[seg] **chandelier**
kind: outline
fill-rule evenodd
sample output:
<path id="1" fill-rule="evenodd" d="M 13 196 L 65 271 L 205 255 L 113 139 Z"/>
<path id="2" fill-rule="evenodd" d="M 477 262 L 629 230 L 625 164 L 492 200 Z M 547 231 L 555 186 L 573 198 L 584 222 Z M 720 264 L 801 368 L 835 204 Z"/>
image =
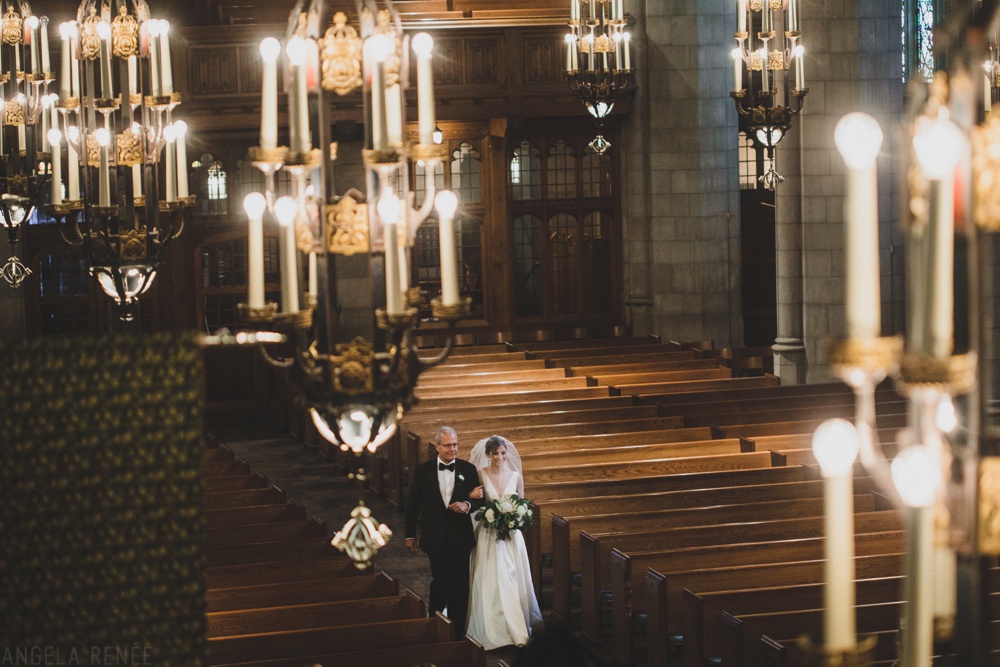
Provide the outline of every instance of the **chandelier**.
<path id="1" fill-rule="evenodd" d="M 758 178 L 767 189 L 772 190 L 785 179 L 774 168 L 774 149 L 791 127 L 792 119 L 801 109 L 808 90 L 805 86 L 803 63 L 804 49 L 800 41 L 799 0 L 737 0 L 738 26 L 734 35 L 739 45 L 732 50 L 734 86 L 730 94 L 734 98 L 739 116 L 739 128 L 755 145 L 764 149 L 770 166 L 767 172 Z"/>
<path id="2" fill-rule="evenodd" d="M 152 286 L 168 245 L 181 233 L 195 201 L 188 191 L 185 123 L 172 120 L 172 112 L 182 99 L 174 92 L 167 22 L 152 18 L 145 0 L 124 0 L 114 3 L 85 0 L 78 7 L 77 20 L 60 25 L 61 55 L 58 102 L 53 107 L 59 114 L 47 136 L 53 157 L 51 201 L 47 212 L 58 221 L 61 238 L 71 246 L 81 247 L 102 290 L 118 304 L 121 320 L 129 321 L 135 318 L 138 298 Z M 64 145 L 66 169 L 62 169 Z"/>
<path id="3" fill-rule="evenodd" d="M 566 72 L 570 88 L 578 93 L 589 113 L 596 119 L 599 132 L 589 145 L 598 155 L 610 148 L 610 144 L 600 132 L 605 120 L 612 110 L 620 92 L 627 88 L 633 73 L 631 58 L 631 34 L 625 30 L 627 23 L 624 12 L 624 0 L 570 0 L 570 32 L 566 34 Z"/>
<path id="4" fill-rule="evenodd" d="M 322 0 L 298 1 L 291 14 L 284 47 L 273 37 L 262 41 L 263 76 L 260 145 L 250 149 L 251 160 L 265 175 L 266 193 L 250 193 L 243 202 L 248 218 L 249 294 L 241 310 L 252 328 L 286 335 L 295 351 L 261 348 L 269 362 L 288 370 L 290 382 L 303 399 L 318 433 L 342 450 L 353 453 L 351 475 L 359 481 L 361 501 L 333 542 L 364 569 L 391 533 L 377 522 L 364 504 L 364 458 L 395 434 L 398 422 L 415 400 L 413 391 L 420 372 L 443 361 L 452 348 L 452 335 L 437 358 L 419 358 L 412 331 L 418 322 L 419 288 L 409 284 L 410 253 L 418 228 L 436 208 L 440 233 L 441 293 L 429 302 L 433 318 L 447 323 L 451 334 L 457 321 L 468 315 L 470 300 L 459 295 L 453 223 L 457 200 L 453 192 L 435 192 L 434 167 L 447 156 L 445 147 L 434 142 L 436 124 L 432 74 L 433 39 L 428 34 L 404 35 L 392 1 L 381 12 L 375 2 L 358 2 L 359 29 L 349 25 L 343 12 L 326 19 Z M 329 123 L 324 120 L 326 97 L 347 95 L 360 90 L 363 103 L 365 134 L 363 195 L 354 190 L 338 195 L 329 188 L 338 145 L 328 139 Z M 367 255 L 374 308 L 369 336 L 345 340 L 338 329 L 335 256 Z M 269 211 L 280 223 L 281 303 L 264 302 L 263 217 Z M 416 61 L 419 131 L 416 143 L 404 143 L 405 94 L 412 60 Z M 280 60 L 288 76 L 289 146 L 278 145 L 277 106 L 277 73 Z M 417 202 L 410 181 L 411 164 L 423 166 L 423 201 Z M 290 175 L 290 192 L 277 193 L 274 176 L 280 169 Z"/>
<path id="5" fill-rule="evenodd" d="M 52 165 L 51 151 L 46 137 L 52 120 L 53 96 L 47 91 L 54 78 L 50 65 L 47 32 L 48 18 L 33 15 L 29 3 L 19 0 L 6 2 L 7 10 L 3 15 L 0 39 L 0 118 L 0 154 L 2 158 L 2 173 L 0 177 L 0 226 L 6 228 L 11 255 L 0 269 L 0 276 L 12 287 L 17 288 L 32 272 L 18 257 L 16 249 L 22 226 L 26 224 L 38 203 L 44 199 L 46 185 Z"/>

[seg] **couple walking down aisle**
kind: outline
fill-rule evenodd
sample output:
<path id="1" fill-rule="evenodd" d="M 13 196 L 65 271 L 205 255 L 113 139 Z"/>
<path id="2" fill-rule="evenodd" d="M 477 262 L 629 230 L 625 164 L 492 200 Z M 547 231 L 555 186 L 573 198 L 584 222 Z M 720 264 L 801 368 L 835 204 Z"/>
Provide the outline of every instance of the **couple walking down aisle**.
<path id="1" fill-rule="evenodd" d="M 542 618 L 533 587 L 527 551 L 522 533 L 518 530 L 512 531 L 509 539 L 497 540 L 497 531 L 478 521 L 475 528 L 476 546 L 471 560 L 469 616 L 467 634 L 489 650 L 512 644 L 520 646 L 526 644 L 533 628 L 541 629 Z M 515 493 L 524 498 L 523 477 L 521 473 L 521 462 L 514 445 L 504 438 L 495 435 L 476 443 L 469 459 L 479 471 L 481 486 L 472 493 L 493 500 Z"/>
<path id="2" fill-rule="evenodd" d="M 533 627 L 541 627 L 542 620 L 532 584 L 526 548 L 520 531 L 513 531 L 510 539 L 497 542 L 497 531 L 478 522 L 474 529 L 468 514 L 481 510 L 484 501 L 523 491 L 520 460 L 513 445 L 504 438 L 493 436 L 476 443 L 469 462 L 458 459 L 458 438 L 453 428 L 441 427 L 436 434 L 437 458 L 417 466 L 406 507 L 406 544 L 413 553 L 418 553 L 416 534 L 419 517 L 420 534 L 419 548 L 429 555 L 432 576 L 429 609 L 431 615 L 447 608 L 447 614 L 454 624 L 457 637 L 465 636 L 467 620 L 469 635 L 490 651 L 503 646 L 526 644 Z"/>

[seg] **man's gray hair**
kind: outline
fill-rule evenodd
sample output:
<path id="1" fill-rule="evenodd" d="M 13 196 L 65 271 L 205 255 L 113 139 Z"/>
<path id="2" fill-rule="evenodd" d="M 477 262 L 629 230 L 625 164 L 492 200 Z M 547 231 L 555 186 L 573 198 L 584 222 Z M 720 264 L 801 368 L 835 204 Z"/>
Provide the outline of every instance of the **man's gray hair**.
<path id="1" fill-rule="evenodd" d="M 442 435 L 450 435 L 454 436 L 457 442 L 457 433 L 455 429 L 449 426 L 441 426 L 436 431 L 434 439 L 435 443 L 439 443 Z"/>

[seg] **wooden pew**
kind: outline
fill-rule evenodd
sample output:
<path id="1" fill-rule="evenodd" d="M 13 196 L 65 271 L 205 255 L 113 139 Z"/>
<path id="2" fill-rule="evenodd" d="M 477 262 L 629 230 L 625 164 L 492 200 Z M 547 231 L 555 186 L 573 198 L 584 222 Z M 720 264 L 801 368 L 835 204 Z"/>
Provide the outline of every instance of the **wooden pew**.
<path id="1" fill-rule="evenodd" d="M 383 571 L 373 576 L 357 576 L 317 579 L 239 587 L 207 589 L 205 594 L 206 612 L 218 612 L 273 607 L 365 598 L 395 596 L 399 594 L 399 582 Z"/>
<path id="2" fill-rule="evenodd" d="M 729 454 L 735 454 L 747 451 L 746 446 L 739 438 L 704 440 L 686 442 L 658 443 L 643 445 L 606 448 L 582 448 L 572 452 L 535 452 L 520 455 L 526 476 L 528 470 L 556 466 L 561 462 L 572 461 L 574 465 L 588 464 L 626 463 L 632 461 L 654 460 L 666 458 L 675 458 Z"/>
<path id="3" fill-rule="evenodd" d="M 250 474 L 251 471 L 249 466 L 244 460 L 234 460 L 230 461 L 220 461 L 204 463 L 202 468 L 203 472 L 203 477 L 207 480 L 218 477 L 223 477 L 231 475 L 237 475 L 244 476 Z"/>
<path id="4" fill-rule="evenodd" d="M 625 346 L 595 346 L 574 348 L 525 350 L 526 355 L 530 358 L 542 358 L 555 365 L 568 365 L 586 359 L 586 363 L 616 363 L 620 360 L 635 361 L 648 358 L 660 360 L 686 358 L 695 358 L 695 354 L 671 346 L 658 343 L 645 343 Z M 591 362 L 595 359 L 613 359 L 613 361 Z"/>
<path id="5" fill-rule="evenodd" d="M 204 543 L 206 548 L 222 547 L 246 544 L 256 544 L 264 542 L 278 542 L 316 537 L 325 537 L 327 533 L 327 527 L 325 523 L 314 518 L 309 519 L 295 519 L 287 521 L 266 523 L 253 525 L 244 525 L 206 529 Z"/>
<path id="6" fill-rule="evenodd" d="M 561 368 L 539 368 L 532 369 L 480 371 L 474 367 L 468 367 L 459 372 L 427 376 L 421 375 L 416 388 L 418 391 L 429 388 L 438 388 L 459 385 L 468 385 L 519 382 L 535 380 L 558 379 L 568 377 L 566 370 Z"/>
<path id="7" fill-rule="evenodd" d="M 846 390 L 827 393 L 809 393 L 801 395 L 770 395 L 774 388 L 765 390 L 760 395 L 734 399 L 694 400 L 690 402 L 672 403 L 662 406 L 666 414 L 681 414 L 696 418 L 722 414 L 732 415 L 755 414 L 761 410 L 801 408 L 819 408 L 829 406 L 854 405 L 855 399 L 854 394 Z M 876 393 L 877 404 L 899 400 L 899 396 L 895 391 L 884 390 Z"/>
<path id="8" fill-rule="evenodd" d="M 571 352 L 575 350 L 590 350 L 604 348 L 630 348 L 636 346 L 642 346 L 647 347 L 651 345 L 673 350 L 680 350 L 677 346 L 661 343 L 656 336 L 619 336 L 615 337 L 587 338 L 568 340 L 527 342 L 514 343 L 513 347 L 518 350 L 536 352 Z"/>
<path id="9" fill-rule="evenodd" d="M 432 618 L 409 619 L 365 624 L 314 628 L 310 629 L 236 636 L 208 637 L 209 665 L 246 664 L 262 664 L 268 660 L 281 660 L 280 664 L 302 665 L 301 659 L 309 656 L 329 654 L 333 646 L 341 653 L 357 653 L 376 646 L 383 648 L 413 647 L 421 645 L 450 642 L 454 635 L 451 622 L 439 614 Z M 340 666 L 344 662 L 331 659 L 328 664 Z"/>
<path id="10" fill-rule="evenodd" d="M 642 396 L 642 402 L 656 403 L 665 407 L 693 403 L 724 402 L 773 397 L 796 397 L 813 395 L 845 394 L 850 395 L 850 389 L 841 383 L 823 383 L 821 384 L 791 385 L 778 385 L 766 387 L 759 387 L 720 389 L 705 391 L 676 392 L 660 394 L 651 394 Z"/>
<path id="11" fill-rule="evenodd" d="M 715 365 L 702 368 L 674 369 L 656 371 L 648 370 L 626 373 L 622 372 L 603 375 L 589 375 L 598 383 L 613 386 L 641 383 L 670 383 L 678 381 L 729 378 L 733 377 L 732 370 L 726 367 Z"/>
<path id="12" fill-rule="evenodd" d="M 418 399 L 455 397 L 466 396 L 472 393 L 505 393 L 515 391 L 578 388 L 589 386 L 587 378 L 571 377 L 562 377 L 558 378 L 531 380 L 501 381 L 481 384 L 469 383 L 436 387 L 417 387 L 414 393 Z"/>
<path id="13" fill-rule="evenodd" d="M 681 393 L 721 390 L 740 388 L 762 388 L 776 386 L 779 382 L 778 377 L 765 375 L 760 377 L 731 378 L 652 383 L 623 384 L 615 385 L 614 389 L 623 394 L 633 394 L 639 396 L 655 395 L 660 396 L 674 392 Z"/>
<path id="14" fill-rule="evenodd" d="M 724 638 L 721 665 L 725 667 L 747 667 L 758 664 L 756 659 L 762 635 L 784 639 L 792 639 L 821 627 L 824 610 L 820 609 L 801 609 L 734 616 L 724 611 L 719 617 Z M 857 628 L 860 634 L 898 629 L 898 624 L 903 605 L 901 600 L 881 603 L 857 605 L 855 609 Z M 902 570 L 902 561 L 900 557 L 898 569 Z"/>
<path id="15" fill-rule="evenodd" d="M 584 637 L 595 643 L 600 642 L 602 629 L 600 610 L 601 591 L 610 588 L 610 552 L 616 548 L 624 553 L 676 549 L 688 547 L 770 541 L 823 536 L 823 516 L 789 519 L 765 520 L 704 526 L 691 526 L 662 530 L 645 530 L 641 531 L 623 530 L 592 534 L 585 531 L 580 534 L 581 592 L 581 627 Z M 902 530 L 902 519 L 896 511 L 876 511 L 855 514 L 855 533 Z"/>
<path id="16" fill-rule="evenodd" d="M 737 454 L 658 459 L 608 465 L 567 465 L 533 469 L 530 478 L 525 480 L 526 489 L 547 484 L 572 482 L 578 480 L 595 481 L 605 479 L 632 479 L 650 476 L 675 475 L 705 472 L 771 467 L 771 457 L 769 452 L 747 452 Z"/>
<path id="17" fill-rule="evenodd" d="M 850 420 L 854 417 L 855 405 L 851 404 L 765 409 L 761 408 L 752 413 L 733 414 L 724 412 L 706 415 L 699 415 L 694 418 L 696 423 L 724 427 L 739 424 L 757 424 L 771 422 L 785 422 L 839 418 Z M 882 402 L 876 405 L 876 413 L 880 423 L 888 416 L 905 415 L 909 406 L 908 402 L 901 400 L 890 402 Z"/>
<path id="18" fill-rule="evenodd" d="M 256 505 L 226 509 L 212 510 L 203 512 L 206 530 L 236 526 L 241 526 L 306 518 L 306 513 L 303 507 L 292 500 L 285 504 Z"/>
<path id="19" fill-rule="evenodd" d="M 235 565 L 207 566 L 205 570 L 206 588 L 212 590 L 267 585 L 275 585 L 328 578 L 351 577 L 355 576 L 370 577 L 373 573 L 359 571 L 351 560 L 339 553 L 334 557 L 323 556 L 293 560 L 287 560 L 272 562 L 259 562 Z"/>
<path id="20" fill-rule="evenodd" d="M 277 487 L 271 487 L 219 492 L 205 492 L 203 506 L 206 511 L 224 509 L 236 508 L 254 505 L 273 504 L 284 504 L 287 500 L 285 493 Z"/>
<path id="21" fill-rule="evenodd" d="M 510 360 L 487 362 L 477 362 L 473 359 L 449 357 L 447 362 L 439 366 L 423 371 L 420 376 L 421 380 L 468 373 L 480 373 L 500 371 L 521 371 L 547 368 L 544 359 L 527 359 L 520 355 L 512 355 Z"/>
<path id="22" fill-rule="evenodd" d="M 326 536 L 278 541 L 210 547 L 205 548 L 203 552 L 206 567 L 283 561 L 309 559 L 317 557 L 342 557 L 342 554 L 333 547 Z"/>
<path id="23" fill-rule="evenodd" d="M 206 615 L 207 637 L 225 637 L 339 626 L 352 626 L 389 621 L 425 618 L 427 613 L 424 602 L 408 590 L 404 595 L 399 596 L 318 602 L 266 608 L 211 612 Z"/>
<path id="24" fill-rule="evenodd" d="M 715 430 L 718 437 L 743 437 L 752 440 L 760 436 L 795 434 L 812 434 L 825 419 L 810 419 L 806 420 L 779 422 L 739 424 L 720 427 Z M 880 429 L 902 428 L 906 426 L 907 414 L 894 414 L 881 417 L 879 425 Z"/>
<path id="25" fill-rule="evenodd" d="M 768 612 L 796 607 L 805 608 L 823 607 L 824 583 L 813 583 L 693 593 L 688 588 L 683 591 L 682 631 L 683 635 L 683 667 L 702 667 L 708 657 L 719 658 L 721 640 L 721 627 L 717 619 L 723 610 L 735 615 L 753 612 Z M 860 579 L 855 582 L 856 604 L 867 604 L 899 598 L 904 580 L 901 575 L 875 578 Z M 665 641 L 661 648 L 657 648 L 656 655 L 664 655 Z M 901 539 L 903 533 L 891 533 Z M 649 627 L 649 634 L 652 639 L 653 629 Z M 650 650 L 649 657 L 653 659 L 654 651 Z"/>
<path id="26" fill-rule="evenodd" d="M 270 485 L 268 479 L 258 473 L 251 473 L 251 474 L 223 476 L 205 479 L 203 485 L 205 494 L 219 493 L 229 491 L 235 491 L 266 488 Z"/>
<path id="27" fill-rule="evenodd" d="M 390 648 L 381 648 L 351 653 L 336 653 L 281 660 L 254 661 L 250 663 L 241 663 L 228 667 L 302 667 L 306 665 L 331 665 L 337 667 L 412 667 L 416 665 L 434 665 L 438 667 L 487 667 L 486 654 L 482 646 L 467 636 L 464 641 L 414 645 Z"/>
<path id="28" fill-rule="evenodd" d="M 701 369 L 712 368 L 718 365 L 714 359 L 688 358 L 657 360 L 651 360 L 613 364 L 604 364 L 573 366 L 567 367 L 568 372 L 574 376 L 587 376 L 597 378 L 611 374 L 643 372 L 652 372 L 691 369 Z"/>
<path id="29" fill-rule="evenodd" d="M 592 604 L 598 610 L 603 590 L 611 590 L 611 552 L 595 554 L 598 559 L 585 575 L 582 570 L 580 547 L 580 534 L 585 532 L 592 535 L 612 532 L 626 527 L 631 531 L 670 530 L 683 527 L 701 527 L 749 521 L 766 517 L 770 520 L 822 515 L 823 497 L 813 497 L 755 503 L 636 512 L 624 507 L 619 513 L 568 517 L 552 516 L 553 582 L 553 613 L 564 619 L 570 619 L 571 582 L 574 571 L 581 571 L 581 581 L 587 575 L 598 578 L 599 584 L 588 590 L 587 594 L 595 597 L 580 603 L 584 606 Z M 875 500 L 870 494 L 856 497 L 857 508 L 861 511 L 874 511 Z"/>
<path id="30" fill-rule="evenodd" d="M 570 387 L 551 389 L 524 389 L 503 391 L 493 389 L 478 391 L 470 395 L 460 396 L 432 397 L 421 397 L 417 405 L 420 409 L 436 407 L 448 407 L 459 408 L 463 406 L 470 407 L 516 404 L 549 400 L 561 400 L 591 397 L 606 397 L 612 395 L 607 386 L 582 386 L 574 385 Z"/>

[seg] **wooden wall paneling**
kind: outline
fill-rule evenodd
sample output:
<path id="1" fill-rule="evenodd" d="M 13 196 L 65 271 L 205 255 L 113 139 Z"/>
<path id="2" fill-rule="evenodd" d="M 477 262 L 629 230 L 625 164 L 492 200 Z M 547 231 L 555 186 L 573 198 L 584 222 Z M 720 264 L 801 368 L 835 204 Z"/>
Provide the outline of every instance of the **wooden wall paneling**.
<path id="1" fill-rule="evenodd" d="M 468 38 L 464 40 L 465 78 L 464 83 L 471 85 L 482 84 L 493 86 L 502 86 L 506 62 L 503 56 L 503 39 L 499 36 L 483 36 L 476 38 Z"/>
<path id="2" fill-rule="evenodd" d="M 239 93 L 240 63 L 238 46 L 233 44 L 218 46 L 195 46 L 191 48 L 190 91 L 193 96 L 229 95 Z"/>

